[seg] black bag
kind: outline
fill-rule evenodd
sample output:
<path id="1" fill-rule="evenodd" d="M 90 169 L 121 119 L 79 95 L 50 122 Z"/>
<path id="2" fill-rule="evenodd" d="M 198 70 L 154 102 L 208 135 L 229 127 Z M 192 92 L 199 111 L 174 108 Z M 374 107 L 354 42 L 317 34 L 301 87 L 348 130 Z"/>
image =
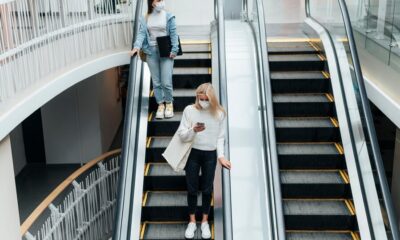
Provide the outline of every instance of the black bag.
<path id="1" fill-rule="evenodd" d="M 157 42 L 159 50 L 160 56 L 161 57 L 170 57 L 170 55 L 172 48 L 171 40 L 170 36 L 164 36 L 162 37 L 157 37 Z M 181 45 L 179 36 L 178 39 L 179 50 L 177 54 L 179 56 L 183 54 Z"/>

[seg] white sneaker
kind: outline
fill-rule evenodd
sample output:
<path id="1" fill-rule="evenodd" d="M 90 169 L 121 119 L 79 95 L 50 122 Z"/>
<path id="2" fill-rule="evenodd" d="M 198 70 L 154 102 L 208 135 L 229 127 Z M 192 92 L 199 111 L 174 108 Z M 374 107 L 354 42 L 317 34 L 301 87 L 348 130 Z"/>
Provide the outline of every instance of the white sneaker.
<path id="1" fill-rule="evenodd" d="M 167 103 L 166 105 L 165 114 L 165 118 L 172 118 L 174 115 L 173 108 L 173 104 L 171 103 Z"/>
<path id="2" fill-rule="evenodd" d="M 190 222 L 187 227 L 185 233 L 185 238 L 189 239 L 193 239 L 195 234 L 195 232 L 197 228 L 196 223 L 192 222 Z"/>
<path id="3" fill-rule="evenodd" d="M 165 108 L 164 104 L 159 104 L 156 114 L 156 119 L 162 119 L 164 118 L 164 114 Z"/>
<path id="4" fill-rule="evenodd" d="M 211 233 L 210 228 L 208 222 L 204 222 L 201 224 L 202 238 L 205 239 L 210 239 L 211 237 Z"/>

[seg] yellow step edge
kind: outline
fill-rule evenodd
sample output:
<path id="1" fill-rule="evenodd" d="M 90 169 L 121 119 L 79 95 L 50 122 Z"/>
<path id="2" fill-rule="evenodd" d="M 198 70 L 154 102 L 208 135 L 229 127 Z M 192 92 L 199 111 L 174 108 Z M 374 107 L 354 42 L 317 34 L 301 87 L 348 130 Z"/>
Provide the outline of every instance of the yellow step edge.
<path id="1" fill-rule="evenodd" d="M 319 57 L 321 61 L 325 61 L 327 59 L 321 54 L 317 54 L 318 58 Z"/>
<path id="2" fill-rule="evenodd" d="M 354 232 L 351 232 L 352 239 L 355 240 L 361 240 L 360 236 L 358 236 L 360 235 Z"/>
<path id="3" fill-rule="evenodd" d="M 209 40 L 202 40 L 188 39 L 184 39 L 186 40 L 181 40 L 181 45 L 189 45 L 204 44 L 211 44 L 211 41 Z"/>
<path id="4" fill-rule="evenodd" d="M 215 239 L 215 234 L 214 223 L 213 225 L 212 223 L 211 228 L 212 239 Z"/>
<path id="5" fill-rule="evenodd" d="M 345 171 L 344 170 L 340 170 L 339 172 L 342 178 L 346 184 L 349 184 L 349 180 Z"/>
<path id="6" fill-rule="evenodd" d="M 208 74 L 212 74 L 212 68 L 208 68 Z"/>
<path id="7" fill-rule="evenodd" d="M 140 235 L 140 239 L 143 239 L 144 237 L 146 227 L 147 223 L 145 223 L 147 222 L 143 223 L 141 228 Z"/>
<path id="8" fill-rule="evenodd" d="M 151 165 L 148 163 L 147 162 L 145 169 L 145 174 L 143 175 L 147 176 L 148 176 L 148 175 L 150 168 Z"/>
<path id="9" fill-rule="evenodd" d="M 339 127 L 339 123 L 337 119 L 332 117 L 330 117 L 330 119 L 332 123 L 335 127 Z"/>
<path id="10" fill-rule="evenodd" d="M 316 44 L 315 46 L 315 42 L 308 42 L 312 48 L 313 48 L 317 51 L 318 51 L 322 50 L 320 49 L 319 48 Z"/>
<path id="11" fill-rule="evenodd" d="M 152 111 L 149 115 L 148 120 L 149 123 L 152 119 L 153 117 L 153 113 Z"/>
<path id="12" fill-rule="evenodd" d="M 145 207 L 147 202 L 148 196 L 149 191 L 146 191 L 143 196 L 142 203 L 142 207 Z"/>
<path id="13" fill-rule="evenodd" d="M 149 148 L 151 144 L 152 137 L 148 137 L 147 139 L 146 148 Z"/>
<path id="14" fill-rule="evenodd" d="M 344 150 L 342 145 L 339 143 L 335 143 L 335 146 L 340 155 L 343 155 L 344 154 Z"/>
<path id="15" fill-rule="evenodd" d="M 330 93 L 326 93 L 325 95 L 330 102 L 334 102 L 334 96 Z"/>
<path id="16" fill-rule="evenodd" d="M 348 208 L 352 216 L 353 214 L 353 216 L 356 215 L 354 206 L 351 200 L 347 199 L 345 201 L 346 205 Z"/>
<path id="17" fill-rule="evenodd" d="M 150 95 L 150 97 L 154 97 L 154 90 L 151 90 Z"/>
<path id="18" fill-rule="evenodd" d="M 321 72 L 325 78 L 328 78 L 326 79 L 330 78 L 330 74 L 329 73 L 325 71 L 321 71 Z"/>

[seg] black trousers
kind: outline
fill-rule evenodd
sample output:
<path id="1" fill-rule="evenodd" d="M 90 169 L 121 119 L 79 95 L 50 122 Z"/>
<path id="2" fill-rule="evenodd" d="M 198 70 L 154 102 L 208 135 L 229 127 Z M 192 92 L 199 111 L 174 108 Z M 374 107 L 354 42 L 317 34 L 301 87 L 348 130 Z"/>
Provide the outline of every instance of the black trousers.
<path id="1" fill-rule="evenodd" d="M 195 214 L 197 205 L 198 193 L 200 189 L 202 193 L 202 213 L 208 215 L 210 208 L 213 189 L 213 185 L 215 174 L 217 159 L 216 151 L 204 151 L 196 149 L 192 149 L 185 167 L 186 175 L 186 180 L 188 193 L 187 197 L 189 214 Z M 201 170 L 201 176 L 199 175 Z"/>

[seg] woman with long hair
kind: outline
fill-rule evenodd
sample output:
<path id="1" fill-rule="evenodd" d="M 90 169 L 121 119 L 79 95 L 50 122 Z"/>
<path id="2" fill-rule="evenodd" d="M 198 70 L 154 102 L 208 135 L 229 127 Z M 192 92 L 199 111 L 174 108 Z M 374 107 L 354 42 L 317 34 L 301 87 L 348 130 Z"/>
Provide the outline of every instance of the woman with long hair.
<path id="1" fill-rule="evenodd" d="M 189 239 L 193 238 L 197 228 L 195 215 L 196 211 L 199 186 L 201 186 L 202 198 L 202 205 L 201 209 L 202 215 L 201 228 L 202 234 L 202 238 L 208 239 L 212 236 L 208 222 L 208 218 L 211 202 L 215 172 L 217 161 L 225 168 L 230 169 L 232 164 L 224 157 L 225 125 L 225 120 L 226 112 L 220 104 L 216 96 L 213 86 L 209 82 L 199 86 L 196 91 L 196 100 L 194 104 L 187 106 L 184 110 L 181 122 L 177 132 L 183 142 L 193 142 L 191 151 L 185 167 L 185 171 L 188 194 L 187 196 L 188 206 L 188 210 L 190 221 L 185 232 L 185 237 Z M 201 170 L 201 176 L 199 175 Z"/>
<path id="2" fill-rule="evenodd" d="M 172 79 L 174 60 L 179 50 L 179 44 L 178 35 L 176 29 L 176 25 L 175 16 L 165 10 L 165 0 L 148 0 L 148 11 L 145 17 L 140 19 L 140 26 L 138 34 L 134 44 L 134 48 L 130 52 L 131 57 L 136 54 L 141 50 L 146 54 L 146 58 L 151 74 L 154 93 L 158 107 L 156 114 L 156 119 L 171 118 L 174 116 L 173 107 L 173 86 Z M 172 48 L 169 57 L 160 57 L 157 41 L 157 37 L 162 37 L 164 36 L 170 36 Z"/>

